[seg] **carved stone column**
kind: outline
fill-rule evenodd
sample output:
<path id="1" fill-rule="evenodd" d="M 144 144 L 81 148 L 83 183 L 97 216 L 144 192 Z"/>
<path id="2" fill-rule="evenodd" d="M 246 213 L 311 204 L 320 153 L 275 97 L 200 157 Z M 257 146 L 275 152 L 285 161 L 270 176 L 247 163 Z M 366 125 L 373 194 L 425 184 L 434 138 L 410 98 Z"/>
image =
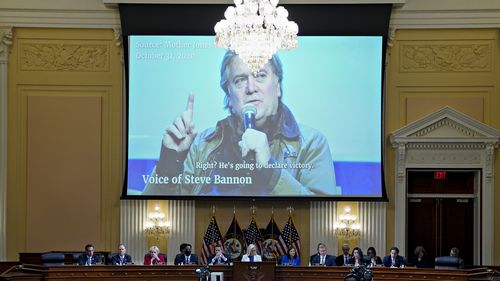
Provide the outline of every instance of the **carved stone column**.
<path id="1" fill-rule="evenodd" d="M 0 29 L 0 260 L 6 260 L 6 228 L 7 192 L 7 114 L 8 72 L 8 60 L 9 48 L 12 43 L 12 28 L 8 28 L 4 29 Z"/>

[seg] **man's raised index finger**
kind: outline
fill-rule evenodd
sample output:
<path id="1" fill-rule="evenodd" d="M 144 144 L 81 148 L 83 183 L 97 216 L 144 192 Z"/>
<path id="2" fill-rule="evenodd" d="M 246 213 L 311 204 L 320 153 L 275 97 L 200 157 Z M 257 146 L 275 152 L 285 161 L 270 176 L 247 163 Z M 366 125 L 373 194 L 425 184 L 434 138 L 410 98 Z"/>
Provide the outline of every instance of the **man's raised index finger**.
<path id="1" fill-rule="evenodd" d="M 192 93 L 191 92 L 188 96 L 188 100 L 187 104 L 186 109 L 188 112 L 189 117 L 192 119 L 193 113 L 194 98 L 194 94 Z"/>

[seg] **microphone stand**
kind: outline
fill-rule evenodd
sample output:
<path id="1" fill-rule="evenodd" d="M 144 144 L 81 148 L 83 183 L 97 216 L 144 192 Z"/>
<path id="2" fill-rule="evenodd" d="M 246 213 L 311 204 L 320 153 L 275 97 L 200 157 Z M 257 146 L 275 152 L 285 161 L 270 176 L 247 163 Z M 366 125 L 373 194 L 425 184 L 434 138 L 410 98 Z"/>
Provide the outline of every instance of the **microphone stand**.
<path id="1" fill-rule="evenodd" d="M 204 266 L 199 268 L 195 269 L 195 272 L 198 273 L 198 280 L 201 281 L 208 281 L 208 280 L 210 273 L 209 269 L 209 265 L 208 264 Z"/>

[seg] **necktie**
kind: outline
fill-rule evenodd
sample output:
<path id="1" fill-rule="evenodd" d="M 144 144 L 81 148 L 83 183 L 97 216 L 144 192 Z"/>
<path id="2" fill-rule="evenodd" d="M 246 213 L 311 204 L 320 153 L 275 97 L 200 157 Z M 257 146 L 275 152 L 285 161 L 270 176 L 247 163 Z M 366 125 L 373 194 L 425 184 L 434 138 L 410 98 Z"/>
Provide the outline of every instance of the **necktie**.
<path id="1" fill-rule="evenodd" d="M 189 256 L 187 256 L 186 259 L 186 263 L 189 264 L 190 260 Z"/>
<path id="2" fill-rule="evenodd" d="M 124 263 L 124 257 L 120 257 L 120 265 L 123 265 Z"/>
<path id="3" fill-rule="evenodd" d="M 324 263 L 324 256 L 321 256 L 320 263 L 320 265 L 323 265 Z"/>
<path id="4" fill-rule="evenodd" d="M 343 256 L 345 257 L 344 264 L 348 264 L 348 261 L 347 256 Z"/>
<path id="5" fill-rule="evenodd" d="M 217 263 L 221 263 L 221 258 L 219 257 L 218 256 Z"/>
<path id="6" fill-rule="evenodd" d="M 89 267 L 92 263 L 92 257 L 89 257 L 88 260 L 88 265 Z"/>

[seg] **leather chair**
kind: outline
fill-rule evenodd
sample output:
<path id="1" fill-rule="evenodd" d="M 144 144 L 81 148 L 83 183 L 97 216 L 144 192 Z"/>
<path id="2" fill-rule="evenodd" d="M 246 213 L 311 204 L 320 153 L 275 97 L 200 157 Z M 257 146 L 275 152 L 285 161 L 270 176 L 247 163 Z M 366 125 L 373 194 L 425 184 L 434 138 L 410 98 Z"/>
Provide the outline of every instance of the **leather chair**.
<path id="1" fill-rule="evenodd" d="M 81 254 L 83 254 L 83 252 L 74 252 L 73 254 L 72 252 L 73 264 L 78 264 L 78 259 Z"/>
<path id="2" fill-rule="evenodd" d="M 114 252 L 116 253 L 110 253 L 106 256 L 105 263 L 107 265 L 112 265 L 112 260 L 113 256 L 118 255 L 118 253 Z"/>
<path id="3" fill-rule="evenodd" d="M 441 256 L 435 258 L 435 269 L 459 269 L 463 268 L 463 263 L 464 263 L 463 259 L 455 257 L 449 256 Z"/>
<path id="4" fill-rule="evenodd" d="M 49 252 L 41 255 L 41 259 L 43 267 L 44 266 L 60 266 L 64 265 L 65 257 L 66 256 L 62 253 L 60 253 Z"/>

